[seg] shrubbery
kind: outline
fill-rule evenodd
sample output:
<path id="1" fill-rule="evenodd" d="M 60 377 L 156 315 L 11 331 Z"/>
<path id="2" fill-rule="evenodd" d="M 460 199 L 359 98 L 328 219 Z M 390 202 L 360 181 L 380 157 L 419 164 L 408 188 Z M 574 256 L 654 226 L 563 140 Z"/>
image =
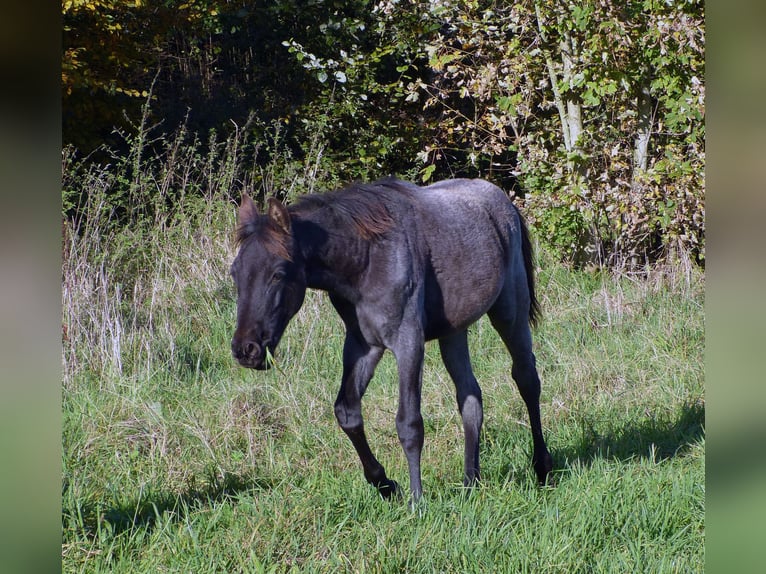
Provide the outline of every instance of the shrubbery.
<path id="1" fill-rule="evenodd" d="M 704 197 L 705 131 L 704 3 L 694 0 L 670 5 L 652 0 L 591 0 L 571 5 L 536 2 L 366 0 L 314 3 L 300 10 L 289 0 L 243 8 L 214 0 L 198 0 L 171 14 L 166 8 L 106 1 L 65 4 L 65 141 L 87 151 L 102 139 L 114 153 L 99 147 L 86 164 L 102 166 L 108 206 L 120 222 L 151 216 L 159 204 L 181 203 L 221 189 L 232 198 L 245 188 L 256 194 L 295 194 L 337 187 L 352 179 L 369 180 L 392 173 L 423 183 L 449 177 L 485 177 L 518 195 L 538 236 L 564 261 L 634 267 L 681 252 L 703 263 L 705 236 Z M 81 214 L 84 203 L 65 190 L 65 212 L 71 217 Z M 142 181 L 138 162 L 150 167 L 160 184 Z M 94 56 L 100 49 L 113 51 L 109 64 Z M 185 153 L 184 172 L 168 172 Z M 101 35 L 109 38 L 108 48 L 95 48 Z M 123 120 L 111 112 L 125 108 Z"/>

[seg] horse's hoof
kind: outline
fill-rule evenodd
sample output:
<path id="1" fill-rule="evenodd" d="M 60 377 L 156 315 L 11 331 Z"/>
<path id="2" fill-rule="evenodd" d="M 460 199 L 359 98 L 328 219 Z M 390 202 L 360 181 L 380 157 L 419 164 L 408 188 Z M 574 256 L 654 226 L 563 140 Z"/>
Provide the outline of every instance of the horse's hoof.
<path id="1" fill-rule="evenodd" d="M 395 481 L 388 479 L 376 486 L 379 493 L 383 499 L 388 500 L 398 499 L 402 497 L 402 491 L 400 485 Z"/>
<path id="2" fill-rule="evenodd" d="M 537 459 L 533 461 L 534 468 L 538 481 L 541 486 L 545 486 L 549 484 L 549 478 L 550 474 L 553 469 L 553 461 L 550 453 L 546 452 L 542 459 Z"/>

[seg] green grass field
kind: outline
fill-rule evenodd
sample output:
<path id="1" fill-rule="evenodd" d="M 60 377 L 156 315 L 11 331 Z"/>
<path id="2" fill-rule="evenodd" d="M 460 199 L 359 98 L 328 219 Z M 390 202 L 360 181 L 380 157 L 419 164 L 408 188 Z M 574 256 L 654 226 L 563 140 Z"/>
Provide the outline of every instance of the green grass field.
<path id="1" fill-rule="evenodd" d="M 484 392 L 485 419 L 481 455 L 483 482 L 470 492 L 461 487 L 463 438 L 452 386 L 433 343 L 428 345 L 424 377 L 425 448 L 423 455 L 424 499 L 413 510 L 404 502 L 385 503 L 364 480 L 356 454 L 335 420 L 332 407 L 339 384 L 343 330 L 324 293 L 310 293 L 277 352 L 278 369 L 258 373 L 236 367 L 228 347 L 234 324 L 235 296 L 228 272 L 234 249 L 228 233 L 234 223 L 234 205 L 196 206 L 185 221 L 164 224 L 151 233 L 105 232 L 95 222 L 71 232 L 65 245 L 63 293 L 64 323 L 62 550 L 64 572 L 652 572 L 702 572 L 704 564 L 705 501 L 704 296 L 704 274 L 681 263 L 634 275 L 569 270 L 541 254 L 538 287 L 545 319 L 534 334 L 542 391 L 543 424 L 556 467 L 553 487 L 539 488 L 530 467 L 531 441 L 525 408 L 510 376 L 510 358 L 485 318 L 470 329 L 474 370 Z M 396 389 L 394 361 L 386 355 L 363 401 L 368 437 L 389 475 L 406 486 L 406 464 L 395 433 Z"/>

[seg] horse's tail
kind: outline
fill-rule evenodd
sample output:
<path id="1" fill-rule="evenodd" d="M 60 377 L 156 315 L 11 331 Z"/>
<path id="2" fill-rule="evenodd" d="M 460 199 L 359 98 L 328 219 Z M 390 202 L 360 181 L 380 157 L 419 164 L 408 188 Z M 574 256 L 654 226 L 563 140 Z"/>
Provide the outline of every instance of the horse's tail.
<path id="1" fill-rule="evenodd" d="M 534 257 L 533 248 L 530 240 L 529 233 L 525 220 L 518 208 L 514 205 L 519 218 L 521 233 L 521 244 L 527 283 L 530 300 L 529 317 L 528 317 L 530 325 L 535 326 L 538 324 L 541 317 L 541 309 L 535 292 L 534 263 Z"/>

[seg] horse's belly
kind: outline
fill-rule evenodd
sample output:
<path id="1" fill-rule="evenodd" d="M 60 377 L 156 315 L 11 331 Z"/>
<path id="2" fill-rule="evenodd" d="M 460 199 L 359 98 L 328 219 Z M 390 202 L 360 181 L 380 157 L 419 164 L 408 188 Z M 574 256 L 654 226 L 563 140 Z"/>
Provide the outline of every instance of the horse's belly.
<path id="1" fill-rule="evenodd" d="M 465 329 L 485 314 L 496 300 L 502 286 L 499 279 L 466 275 L 459 280 L 448 284 L 441 284 L 435 281 L 428 282 L 426 286 L 425 303 L 425 336 L 429 340 L 443 337 Z"/>

